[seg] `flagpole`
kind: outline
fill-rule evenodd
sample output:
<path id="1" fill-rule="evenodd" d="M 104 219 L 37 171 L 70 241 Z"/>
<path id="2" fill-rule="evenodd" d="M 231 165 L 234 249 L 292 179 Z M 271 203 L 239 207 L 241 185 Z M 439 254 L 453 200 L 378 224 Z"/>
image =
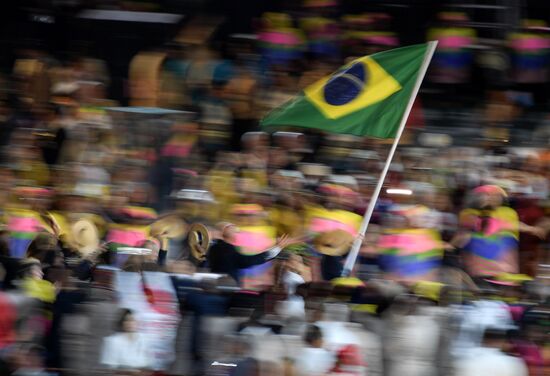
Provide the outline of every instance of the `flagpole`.
<path id="1" fill-rule="evenodd" d="M 428 47 L 415 84 L 412 91 L 409 101 L 405 110 L 395 138 L 386 160 L 385 164 L 371 198 L 367 209 L 364 215 L 358 234 L 346 259 L 341 276 L 350 276 L 356 262 L 363 239 L 368 227 L 387 174 L 407 121 L 413 106 L 414 102 L 419 90 L 438 43 L 437 41 L 432 41 L 428 43 Z"/>

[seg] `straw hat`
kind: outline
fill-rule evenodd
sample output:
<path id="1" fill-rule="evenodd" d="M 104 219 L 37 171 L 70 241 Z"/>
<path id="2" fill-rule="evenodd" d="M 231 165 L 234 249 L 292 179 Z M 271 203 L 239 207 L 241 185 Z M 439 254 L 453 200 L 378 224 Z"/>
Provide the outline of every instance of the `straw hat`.
<path id="1" fill-rule="evenodd" d="M 352 189 L 344 185 L 327 183 L 321 185 L 318 190 L 319 192 L 328 196 L 339 197 L 354 197 L 358 194 Z"/>
<path id="2" fill-rule="evenodd" d="M 352 287 L 350 288 L 366 286 L 365 285 L 365 283 L 358 278 L 354 277 L 338 277 L 340 278 L 335 278 L 330 281 L 331 282 L 333 286 L 344 287 Z"/>
<path id="3" fill-rule="evenodd" d="M 532 281 L 534 279 L 528 275 L 522 274 L 502 273 L 490 278 L 484 279 L 493 285 L 504 286 L 519 286 L 526 282 Z"/>
<path id="4" fill-rule="evenodd" d="M 474 189 L 473 190 L 472 192 L 476 194 L 484 194 L 482 193 L 489 194 L 499 194 L 503 196 L 503 197 L 507 197 L 508 196 L 505 190 L 500 187 L 501 186 L 493 185 L 484 185 L 478 187 Z"/>
<path id="5" fill-rule="evenodd" d="M 83 218 L 73 223 L 70 230 L 71 242 L 78 252 L 79 251 L 82 255 L 87 255 L 94 252 L 98 249 L 100 244 L 98 230 L 94 223 L 91 220 Z"/>
<path id="6" fill-rule="evenodd" d="M 205 190 L 183 189 L 171 195 L 176 199 L 181 200 L 197 202 L 212 203 L 215 201 L 214 197 L 211 192 Z"/>
<path id="7" fill-rule="evenodd" d="M 49 189 L 45 188 L 36 187 L 28 186 L 18 186 L 13 189 L 13 193 L 17 196 L 21 198 L 32 199 L 44 198 L 48 198 L 53 195 L 53 191 Z"/>
<path id="8" fill-rule="evenodd" d="M 429 281 L 420 281 L 414 285 L 413 290 L 415 295 L 437 302 L 439 301 L 441 296 L 441 292 L 445 284 L 439 282 Z"/>
<path id="9" fill-rule="evenodd" d="M 341 230 L 334 230 L 319 234 L 314 240 L 314 245 L 316 250 L 321 253 L 325 255 L 332 256 L 341 256 L 347 253 L 353 242 L 353 236 L 349 233 L 345 231 Z"/>
<path id="10" fill-rule="evenodd" d="M 160 236 L 168 238 L 181 238 L 187 233 L 188 227 L 184 220 L 175 214 L 168 214 L 160 218 L 151 225 L 150 233 L 152 237 L 160 237 Z"/>
<path id="11" fill-rule="evenodd" d="M 332 171 L 331 167 L 322 164 L 306 163 L 302 163 L 300 164 L 299 165 L 299 169 L 302 174 L 306 176 L 323 177 L 330 175 Z"/>
<path id="12" fill-rule="evenodd" d="M 264 207 L 258 204 L 235 204 L 231 206 L 231 213 L 235 215 L 260 215 L 264 213 Z"/>
<path id="13" fill-rule="evenodd" d="M 188 244 L 190 248 L 192 254 L 194 258 L 200 261 L 204 261 L 206 259 L 206 255 L 210 242 L 210 235 L 208 229 L 205 225 L 199 223 L 195 223 L 190 226 L 188 236 Z"/>

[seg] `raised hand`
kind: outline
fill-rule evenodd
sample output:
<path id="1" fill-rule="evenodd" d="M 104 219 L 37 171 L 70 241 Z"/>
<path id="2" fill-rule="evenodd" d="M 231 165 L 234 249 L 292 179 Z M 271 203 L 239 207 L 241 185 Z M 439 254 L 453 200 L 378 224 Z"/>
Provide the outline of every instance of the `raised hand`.
<path id="1" fill-rule="evenodd" d="M 304 241 L 304 237 L 297 237 L 295 238 L 291 237 L 287 234 L 283 234 L 277 241 L 276 246 L 281 247 L 279 248 L 283 249 L 291 245 L 296 244 L 303 243 Z"/>

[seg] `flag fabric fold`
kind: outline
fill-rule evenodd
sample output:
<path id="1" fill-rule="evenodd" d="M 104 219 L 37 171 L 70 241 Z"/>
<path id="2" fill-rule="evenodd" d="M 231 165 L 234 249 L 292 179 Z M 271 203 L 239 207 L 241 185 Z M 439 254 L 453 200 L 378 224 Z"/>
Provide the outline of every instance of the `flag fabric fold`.
<path id="1" fill-rule="evenodd" d="M 347 64 L 331 75 L 320 80 L 309 86 L 298 96 L 266 115 L 261 123 L 262 127 L 293 126 L 311 128 L 333 133 L 382 138 L 394 138 L 412 95 L 425 58 L 429 50 L 428 43 L 390 50 L 359 58 Z"/>

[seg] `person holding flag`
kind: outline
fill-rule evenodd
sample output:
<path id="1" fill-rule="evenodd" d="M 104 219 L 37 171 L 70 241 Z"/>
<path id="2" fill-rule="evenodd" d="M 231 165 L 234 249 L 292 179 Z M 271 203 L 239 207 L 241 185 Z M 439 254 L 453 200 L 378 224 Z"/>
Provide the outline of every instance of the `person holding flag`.
<path id="1" fill-rule="evenodd" d="M 331 75 L 320 80 L 305 88 L 302 93 L 290 101 L 268 113 L 261 121 L 262 128 L 267 129 L 283 126 L 292 126 L 316 129 L 332 133 L 374 137 L 394 140 L 362 221 L 358 234 L 346 259 L 342 274 L 349 276 L 358 256 L 363 237 L 367 229 L 389 168 L 421 84 L 437 45 L 436 41 L 423 44 L 414 45 L 378 53 L 353 60 Z"/>
<path id="2" fill-rule="evenodd" d="M 358 231 L 361 221 L 361 216 L 352 211 L 349 204 L 357 198 L 357 193 L 350 188 L 342 185 L 325 183 L 319 187 L 318 193 L 323 195 L 323 206 L 308 206 L 306 212 L 306 217 L 307 229 L 310 236 L 314 237 L 314 247 L 317 252 L 321 253 L 320 267 L 322 276 L 324 280 L 331 280 L 340 276 L 342 272 L 344 259 L 349 250 L 354 238 L 358 235 Z"/>

